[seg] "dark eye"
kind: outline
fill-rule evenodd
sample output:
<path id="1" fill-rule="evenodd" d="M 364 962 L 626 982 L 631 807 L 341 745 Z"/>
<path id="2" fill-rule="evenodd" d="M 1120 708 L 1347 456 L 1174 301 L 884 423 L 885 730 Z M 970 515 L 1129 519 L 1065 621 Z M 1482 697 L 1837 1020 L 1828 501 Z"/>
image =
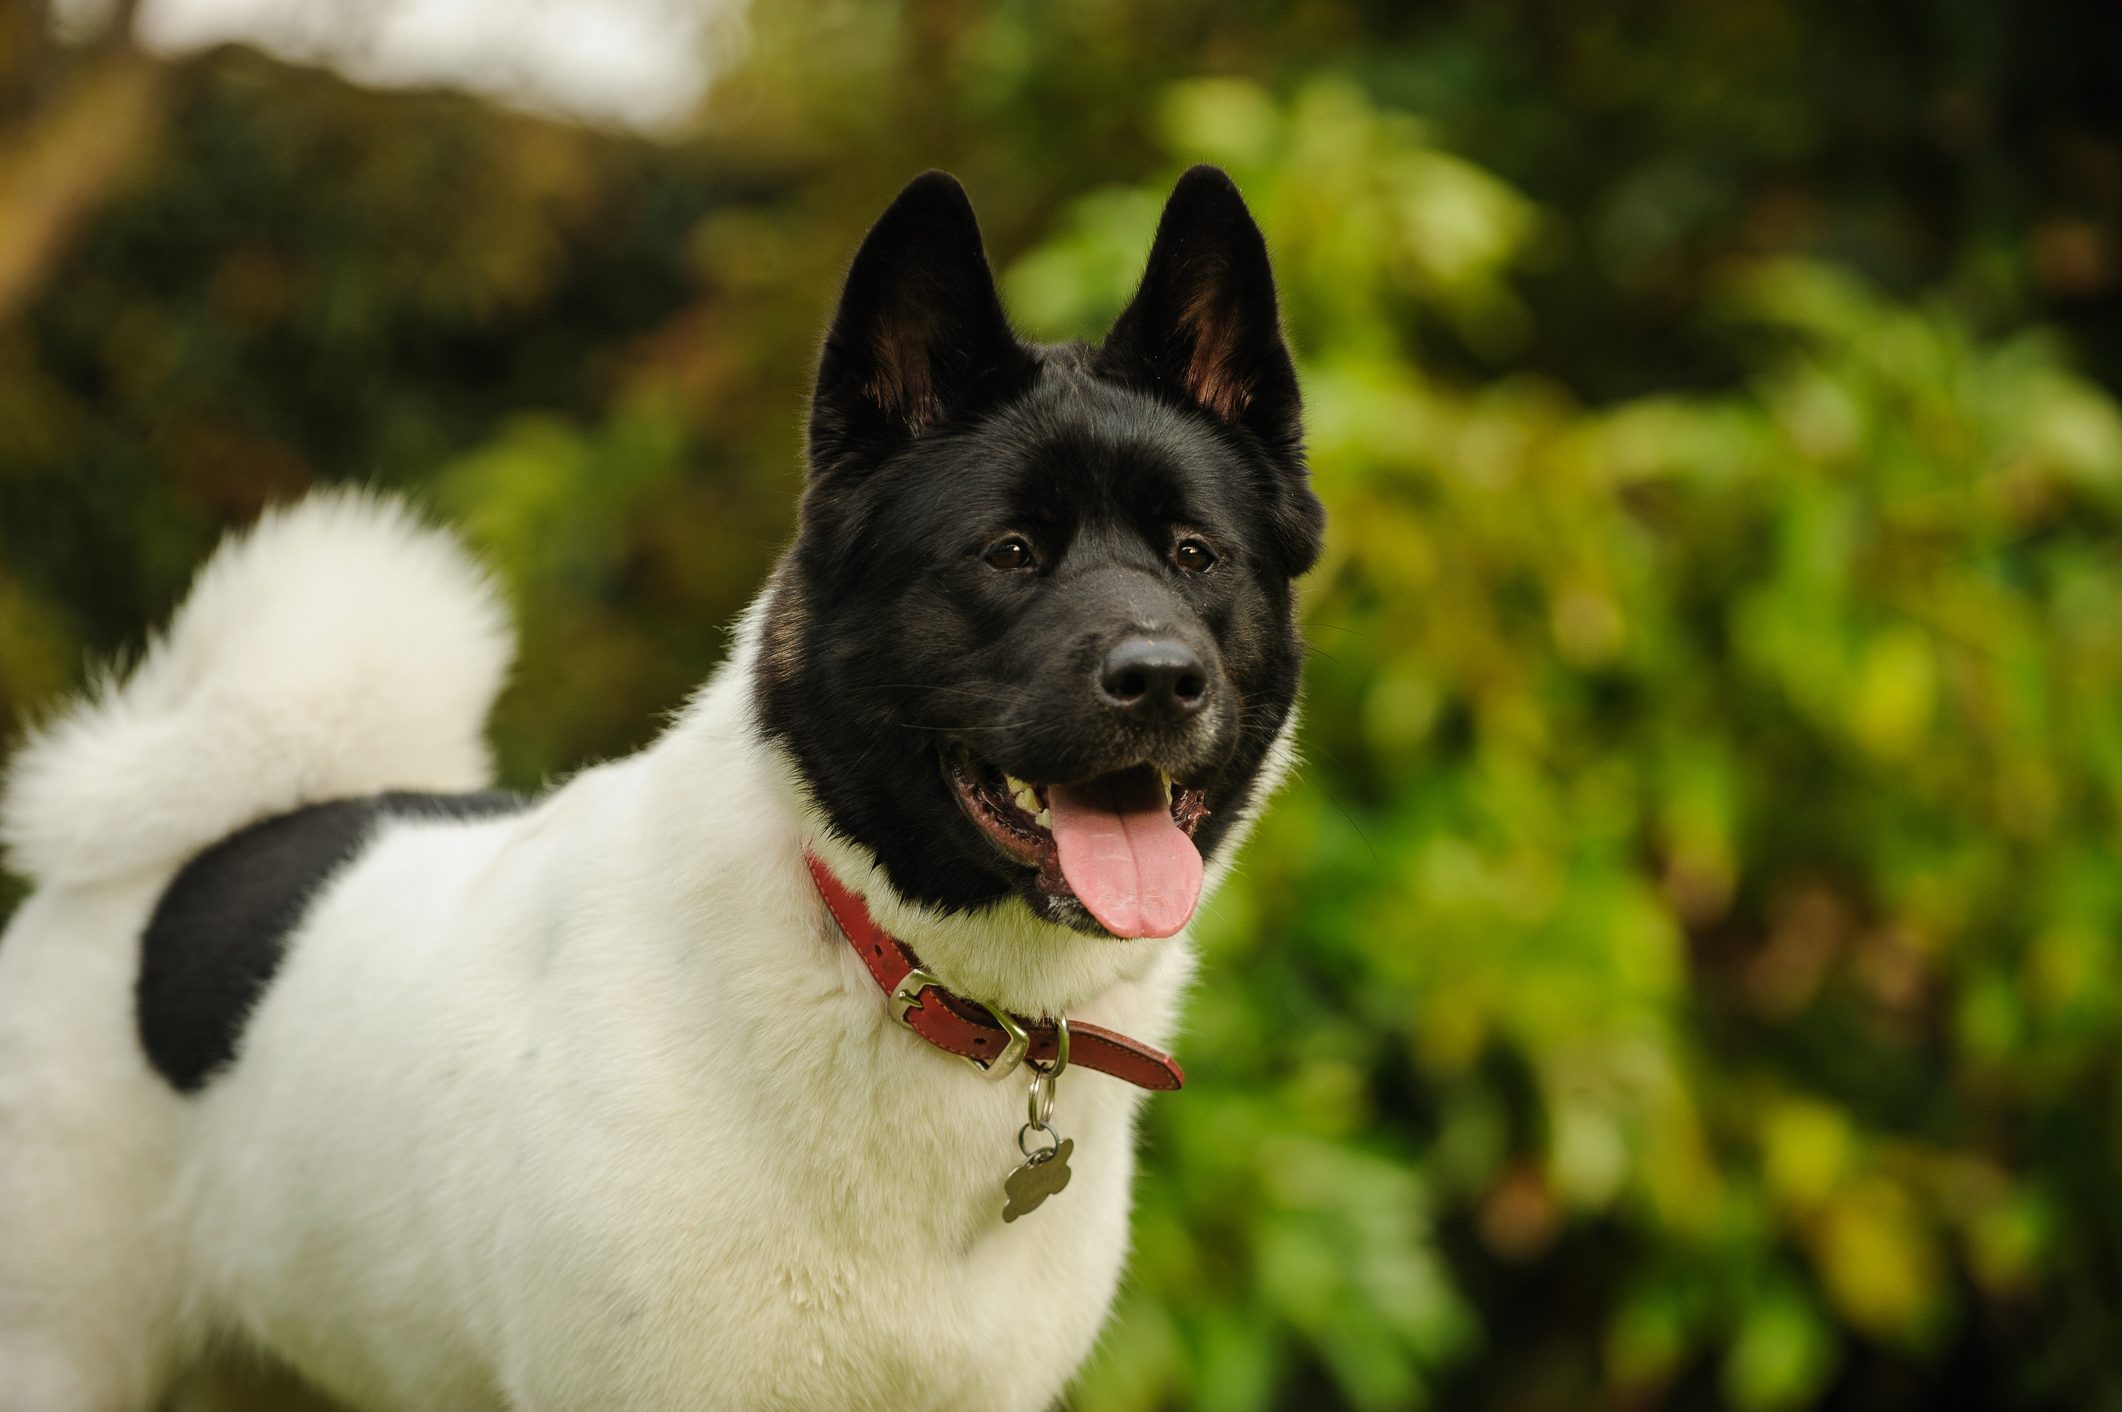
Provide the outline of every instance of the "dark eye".
<path id="1" fill-rule="evenodd" d="M 999 570 L 1017 570 L 1031 567 L 1034 562 L 1033 550 L 1027 540 L 1020 536 L 1012 535 L 1001 540 L 988 549 L 984 557 L 990 566 Z"/>
<path id="2" fill-rule="evenodd" d="M 1217 563 L 1217 556 L 1211 547 L 1203 540 L 1197 537 L 1188 537 L 1179 541 L 1173 552 L 1174 561 L 1183 570 L 1194 573 L 1205 573 Z"/>

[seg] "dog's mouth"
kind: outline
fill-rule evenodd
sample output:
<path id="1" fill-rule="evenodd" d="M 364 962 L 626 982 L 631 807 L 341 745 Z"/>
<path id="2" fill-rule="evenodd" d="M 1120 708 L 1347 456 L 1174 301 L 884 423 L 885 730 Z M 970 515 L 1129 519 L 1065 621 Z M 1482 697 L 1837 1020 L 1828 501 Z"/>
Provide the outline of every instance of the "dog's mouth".
<path id="1" fill-rule="evenodd" d="M 993 764 L 956 750 L 945 757 L 945 772 L 958 802 L 970 820 L 1007 859 L 1036 871 L 1038 889 L 1047 896 L 1075 900 L 1111 935 L 1128 938 L 1171 936 L 1189 922 L 1200 895 L 1204 865 L 1192 836 L 1208 812 L 1204 790 L 1180 784 L 1147 762 L 1071 784 L 1035 784 L 1009 775 Z"/>

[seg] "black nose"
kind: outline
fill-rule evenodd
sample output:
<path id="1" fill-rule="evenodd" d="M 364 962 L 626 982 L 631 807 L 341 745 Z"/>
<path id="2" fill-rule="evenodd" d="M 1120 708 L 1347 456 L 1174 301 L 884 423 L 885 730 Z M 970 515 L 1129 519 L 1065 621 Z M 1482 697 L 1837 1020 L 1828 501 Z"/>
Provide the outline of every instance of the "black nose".
<path id="1" fill-rule="evenodd" d="M 1146 723 L 1175 722 L 1195 715 L 1206 703 L 1208 686 L 1206 669 L 1193 649 L 1174 637 L 1135 635 L 1120 640 L 1108 651 L 1102 663 L 1100 684 L 1104 698 L 1129 718 Z"/>

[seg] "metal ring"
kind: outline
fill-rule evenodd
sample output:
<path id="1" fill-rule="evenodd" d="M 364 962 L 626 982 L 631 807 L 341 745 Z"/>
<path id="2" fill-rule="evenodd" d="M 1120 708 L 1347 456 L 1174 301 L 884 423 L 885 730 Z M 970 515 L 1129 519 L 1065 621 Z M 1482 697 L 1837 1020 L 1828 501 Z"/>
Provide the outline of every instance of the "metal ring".
<path id="1" fill-rule="evenodd" d="M 1027 1104 L 1028 1126 L 1040 1130 L 1048 1130 L 1055 1104 L 1055 1070 L 1042 1070 L 1035 1072 L 1028 1093 Z"/>
<path id="2" fill-rule="evenodd" d="M 1056 1051 L 1052 1060 L 1042 1064 L 1028 1058 L 1024 1061 L 1028 1066 L 1057 1077 L 1067 1068 L 1070 1058 L 1071 1034 L 1067 1018 L 1063 1016 L 1054 1020 L 1056 1035 Z"/>
<path id="3" fill-rule="evenodd" d="M 1043 1125 L 1029 1123 L 1020 1128 L 1017 1138 L 1020 1153 L 1029 1161 L 1045 1160 L 1058 1150 L 1060 1143 L 1059 1135 L 1050 1128 Z M 1042 1132 L 1051 1140 L 1050 1144 L 1035 1151 L 1027 1145 L 1027 1135 L 1035 1131 Z"/>

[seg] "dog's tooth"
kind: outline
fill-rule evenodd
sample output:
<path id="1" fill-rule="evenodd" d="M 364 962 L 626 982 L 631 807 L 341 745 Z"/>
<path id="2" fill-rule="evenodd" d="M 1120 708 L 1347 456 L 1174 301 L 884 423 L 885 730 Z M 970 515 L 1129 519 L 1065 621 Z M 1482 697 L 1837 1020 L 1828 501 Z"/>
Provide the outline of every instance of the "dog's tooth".
<path id="1" fill-rule="evenodd" d="M 1040 827 L 1050 829 L 1053 821 L 1051 808 L 1040 808 L 1034 815 L 1034 822 Z"/>
<path id="2" fill-rule="evenodd" d="M 1018 807 L 1028 813 L 1037 812 L 1038 806 L 1036 795 L 1032 788 L 1027 785 L 1017 791 L 1013 797 Z"/>

